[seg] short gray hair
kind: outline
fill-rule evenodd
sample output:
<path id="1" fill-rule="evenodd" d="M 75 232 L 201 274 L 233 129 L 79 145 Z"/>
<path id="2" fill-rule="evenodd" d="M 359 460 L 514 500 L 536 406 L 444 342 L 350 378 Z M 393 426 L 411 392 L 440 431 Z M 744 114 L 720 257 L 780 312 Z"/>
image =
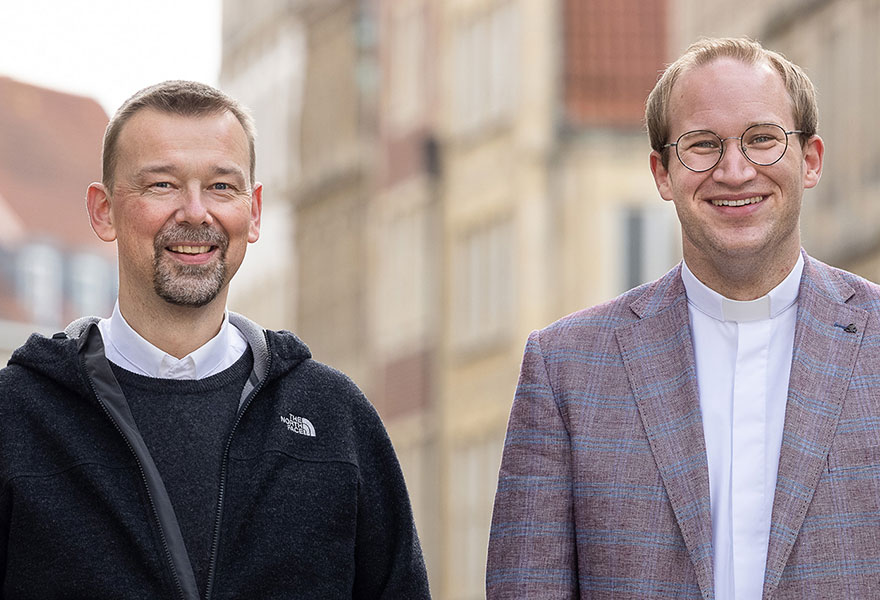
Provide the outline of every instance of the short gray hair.
<path id="1" fill-rule="evenodd" d="M 118 139 L 125 124 L 138 112 L 145 109 L 152 109 L 160 112 L 182 116 L 202 116 L 218 114 L 229 111 L 236 117 L 244 130 L 248 142 L 250 163 L 249 178 L 251 187 L 255 186 L 255 129 L 252 117 L 244 106 L 218 89 L 196 81 L 170 80 L 140 90 L 125 101 L 110 120 L 104 135 L 102 158 L 102 182 L 108 191 L 112 191 L 118 154 Z"/>

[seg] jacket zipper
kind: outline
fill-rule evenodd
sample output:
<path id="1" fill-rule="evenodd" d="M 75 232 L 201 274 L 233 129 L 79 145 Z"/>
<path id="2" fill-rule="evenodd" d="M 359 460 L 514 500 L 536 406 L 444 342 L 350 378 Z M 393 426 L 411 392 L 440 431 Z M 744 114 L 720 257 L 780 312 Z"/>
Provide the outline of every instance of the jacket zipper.
<path id="1" fill-rule="evenodd" d="M 217 554 L 219 547 L 220 530 L 228 470 L 229 454 L 233 437 L 239 424 L 252 401 L 262 388 L 272 363 L 272 354 L 267 352 L 268 356 L 264 375 L 249 395 L 238 414 L 231 430 L 224 450 L 221 468 L 221 474 L 217 507 L 216 511 L 208 574 L 204 600 L 210 600 L 213 592 L 217 564 Z M 268 338 L 266 342 L 268 347 Z"/>
<path id="2" fill-rule="evenodd" d="M 150 491 L 149 486 L 143 466 L 134 449 L 98 393 L 88 369 L 83 368 L 93 394 L 107 416 L 125 443 L 137 464 L 150 506 L 153 517 L 158 527 L 160 538 L 168 565 L 170 569 L 177 593 L 177 596 L 182 600 L 186 598 L 176 569 L 174 565 L 170 550 L 153 497 Z"/>

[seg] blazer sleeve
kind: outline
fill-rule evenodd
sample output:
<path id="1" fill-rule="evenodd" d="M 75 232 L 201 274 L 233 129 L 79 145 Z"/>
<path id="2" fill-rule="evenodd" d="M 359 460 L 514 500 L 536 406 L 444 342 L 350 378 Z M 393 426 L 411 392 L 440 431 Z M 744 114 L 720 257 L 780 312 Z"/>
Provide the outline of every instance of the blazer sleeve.
<path id="1" fill-rule="evenodd" d="M 573 523 L 573 492 L 571 442 L 568 430 L 548 373 L 547 357 L 541 347 L 540 332 L 532 332 L 527 343 L 507 431 L 495 500 L 489 544 L 486 580 L 487 600 L 511 600 L 525 598 L 539 598 L 545 600 L 578 598 L 577 548 Z"/>

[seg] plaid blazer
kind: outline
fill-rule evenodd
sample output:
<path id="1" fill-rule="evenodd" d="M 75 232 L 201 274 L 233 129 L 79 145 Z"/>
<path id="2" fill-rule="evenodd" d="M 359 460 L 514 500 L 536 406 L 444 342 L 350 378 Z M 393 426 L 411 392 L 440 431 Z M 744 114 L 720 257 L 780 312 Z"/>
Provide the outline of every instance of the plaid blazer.
<path id="1" fill-rule="evenodd" d="M 634 599 L 713 598 L 713 556 L 708 473 L 687 304 L 679 266 L 658 280 L 635 289 L 610 302 L 571 315 L 529 336 L 508 428 L 492 519 L 486 583 L 488 600 L 596 598 Z M 776 491 L 774 500 L 763 599 L 880 598 L 880 287 L 850 273 L 827 266 L 805 255 Z"/>

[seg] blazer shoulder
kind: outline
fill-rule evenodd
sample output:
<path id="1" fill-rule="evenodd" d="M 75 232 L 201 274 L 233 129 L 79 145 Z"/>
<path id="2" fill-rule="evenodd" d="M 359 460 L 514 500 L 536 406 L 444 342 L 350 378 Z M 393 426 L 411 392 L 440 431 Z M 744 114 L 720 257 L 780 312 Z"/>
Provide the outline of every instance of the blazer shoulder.
<path id="1" fill-rule="evenodd" d="M 611 335 L 618 328 L 665 309 L 685 293 L 680 274 L 679 264 L 662 277 L 634 288 L 609 301 L 569 314 L 535 333 L 542 344 L 558 342 L 567 339 Z"/>
<path id="2" fill-rule="evenodd" d="M 810 290 L 837 302 L 842 302 L 875 313 L 880 311 L 880 285 L 854 273 L 835 267 L 831 266 L 811 257 L 807 257 L 805 268 L 804 279 Z"/>
<path id="3" fill-rule="evenodd" d="M 530 343 L 538 342 L 543 351 L 551 351 L 565 348 L 598 349 L 615 345 L 614 336 L 616 331 L 639 320 L 652 312 L 661 310 L 670 303 L 669 291 L 671 278 L 681 280 L 677 268 L 656 281 L 649 282 L 632 289 L 611 300 L 572 313 L 533 333 L 530 339 Z"/>
<path id="4" fill-rule="evenodd" d="M 880 313 L 880 285 L 862 277 L 845 271 L 840 271 L 841 275 L 847 279 L 847 283 L 852 287 L 853 291 L 849 304 L 859 307 L 873 313 Z"/>

